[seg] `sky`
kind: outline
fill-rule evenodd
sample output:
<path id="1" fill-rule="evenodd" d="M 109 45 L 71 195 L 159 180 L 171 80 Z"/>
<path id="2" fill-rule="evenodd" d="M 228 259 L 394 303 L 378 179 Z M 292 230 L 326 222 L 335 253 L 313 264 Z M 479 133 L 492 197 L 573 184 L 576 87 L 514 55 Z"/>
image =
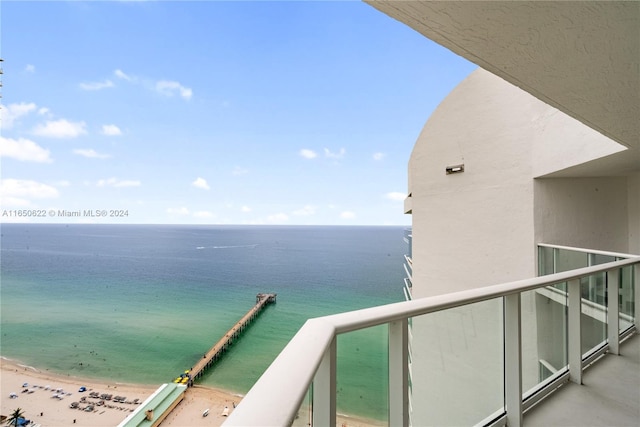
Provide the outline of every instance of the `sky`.
<path id="1" fill-rule="evenodd" d="M 195 2 L 143 1 L 4 1 L 0 4 L 3 70 L 0 149 L 1 183 L 1 222 L 157 224 L 404 225 L 412 221 L 402 210 L 407 191 L 407 167 L 411 150 L 429 116 L 450 91 L 477 67 L 361 1 L 350 1 L 199 1 Z"/>

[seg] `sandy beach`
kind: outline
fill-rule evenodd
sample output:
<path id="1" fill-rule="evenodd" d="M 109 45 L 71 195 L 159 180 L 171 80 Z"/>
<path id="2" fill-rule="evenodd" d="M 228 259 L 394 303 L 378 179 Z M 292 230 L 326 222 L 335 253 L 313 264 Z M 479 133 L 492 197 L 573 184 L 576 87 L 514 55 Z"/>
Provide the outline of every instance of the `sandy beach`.
<path id="1" fill-rule="evenodd" d="M 117 426 L 137 405 L 133 403 L 116 403 L 112 401 L 102 406 L 94 406 L 94 410 L 89 412 L 69 407 L 72 402 L 79 402 L 81 407 L 86 407 L 88 403 L 98 403 L 100 399 L 89 398 L 89 392 L 105 393 L 126 397 L 126 402 L 133 402 L 136 398 L 141 403 L 161 385 L 152 386 L 119 383 L 57 375 L 2 358 L 1 362 L 0 393 L 0 414 L 9 415 L 18 407 L 23 410 L 26 418 L 46 427 L 58 427 L 77 426 L 86 427 Z M 208 387 L 195 386 L 188 390 L 185 398 L 163 422 L 162 426 L 176 427 L 187 426 L 220 426 L 225 419 L 221 414 L 225 406 L 233 410 L 233 402 L 238 403 L 242 398 L 225 391 Z M 207 418 L 202 417 L 202 412 L 209 407 L 211 413 Z M 87 387 L 85 392 L 78 391 L 81 386 Z M 19 397 L 11 398 L 10 393 L 14 393 Z M 81 402 L 83 396 L 87 403 Z"/>
<path id="2" fill-rule="evenodd" d="M 142 402 L 160 386 L 127 384 L 59 375 L 33 368 L 5 358 L 0 358 L 0 414 L 8 416 L 17 408 L 21 408 L 26 418 L 44 427 L 115 427 L 136 408 L 135 400 Z M 184 399 L 169 415 L 162 423 L 161 427 L 210 426 L 221 426 L 225 419 L 222 413 L 226 405 L 231 412 L 243 397 L 223 390 L 196 385 L 188 390 Z M 358 427 L 380 426 L 385 424 L 355 417 L 338 416 L 337 424 L 341 426 Z M 126 397 L 124 404 L 108 401 L 102 406 L 96 404 L 101 400 L 88 397 L 91 392 L 104 393 Z M 78 402 L 80 408 L 85 408 L 89 403 L 94 403 L 94 409 L 90 411 L 69 408 L 73 402 Z M 203 417 L 202 412 L 206 409 L 210 410 L 208 417 Z M 86 387 L 86 392 L 79 392 L 80 387 Z M 15 398 L 9 396 L 13 393 L 17 394 Z"/>

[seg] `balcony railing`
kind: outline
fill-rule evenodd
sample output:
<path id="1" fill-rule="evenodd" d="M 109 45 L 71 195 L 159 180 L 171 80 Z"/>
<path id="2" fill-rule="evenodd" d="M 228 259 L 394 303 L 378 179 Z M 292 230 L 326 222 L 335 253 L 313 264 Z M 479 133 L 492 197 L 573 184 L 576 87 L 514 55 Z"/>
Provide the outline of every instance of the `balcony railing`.
<path id="1" fill-rule="evenodd" d="M 264 425 L 269 426 L 289 426 L 295 423 L 305 399 L 310 399 L 308 419 L 304 424 L 336 426 L 336 344 L 338 335 L 380 325 L 388 325 L 388 423 L 392 426 L 409 426 L 409 319 L 498 298 L 502 300 L 503 366 L 503 404 L 497 412 L 488 411 L 475 422 L 482 425 L 498 425 L 521 426 L 524 411 L 567 380 L 581 384 L 583 368 L 590 358 L 607 351 L 618 355 L 620 339 L 638 330 L 638 311 L 640 307 L 640 256 L 622 254 L 598 253 L 618 260 L 557 273 L 558 250 L 584 251 L 589 258 L 598 252 L 543 245 L 554 254 L 550 259 L 555 259 L 552 274 L 524 280 L 342 313 L 308 320 L 251 389 L 223 425 L 228 426 Z M 566 315 L 566 366 L 554 370 L 548 378 L 523 394 L 522 317 L 521 297 L 525 292 L 559 288 L 565 295 Z M 606 329 L 603 345 L 585 354 L 581 331 L 590 289 L 582 289 L 595 285 L 597 293 L 604 292 Z M 631 296 L 633 313 L 622 316 L 631 326 L 620 331 L 620 285 L 623 274 L 632 290 L 624 292 Z M 611 285 L 600 286 L 602 281 Z M 547 256 L 541 252 L 540 258 Z"/>

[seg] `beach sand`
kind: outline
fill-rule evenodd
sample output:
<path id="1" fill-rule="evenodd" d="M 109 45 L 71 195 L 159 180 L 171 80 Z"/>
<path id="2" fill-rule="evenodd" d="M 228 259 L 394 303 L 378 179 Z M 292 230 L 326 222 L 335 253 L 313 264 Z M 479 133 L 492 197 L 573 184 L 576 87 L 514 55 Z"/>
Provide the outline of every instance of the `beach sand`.
<path id="1" fill-rule="evenodd" d="M 87 402 L 96 403 L 100 400 L 90 398 L 88 394 L 92 391 L 124 396 L 128 402 L 138 399 L 141 403 L 161 385 L 145 385 L 127 384 L 52 374 L 5 358 L 0 358 L 0 414 L 8 416 L 17 408 L 21 408 L 26 418 L 45 427 L 115 427 L 129 415 L 138 405 L 132 403 L 117 403 L 110 401 L 104 402 L 113 407 L 103 406 L 94 406 L 94 411 L 88 412 L 68 407 L 73 402 L 80 402 L 81 407 L 86 407 L 85 403 L 80 401 L 83 396 Z M 219 389 L 197 385 L 188 389 L 184 399 L 168 416 L 161 424 L 162 427 L 220 426 L 226 418 L 221 414 L 227 405 L 230 413 L 241 400 L 241 396 Z M 337 426 L 362 427 L 378 427 L 386 424 L 370 420 L 339 415 L 337 419 Z M 209 414 L 206 418 L 201 415 L 205 409 L 209 409 Z M 81 386 L 87 387 L 87 391 L 83 392 L 78 391 Z M 10 398 L 11 393 L 17 394 L 18 398 Z M 62 400 L 52 396 L 62 396 Z M 22 392 L 26 389 L 34 392 Z M 62 392 L 55 391 L 62 388 Z"/>

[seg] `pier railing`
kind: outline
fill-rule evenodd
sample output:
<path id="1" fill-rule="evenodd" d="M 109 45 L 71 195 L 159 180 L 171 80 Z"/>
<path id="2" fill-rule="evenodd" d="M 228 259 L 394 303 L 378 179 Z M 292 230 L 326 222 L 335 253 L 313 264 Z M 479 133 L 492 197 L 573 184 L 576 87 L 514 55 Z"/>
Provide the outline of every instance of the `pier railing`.
<path id="1" fill-rule="evenodd" d="M 189 380 L 187 384 L 191 386 L 194 380 L 198 378 L 221 357 L 239 336 L 260 313 L 265 306 L 270 303 L 275 303 L 277 294 L 265 293 L 259 293 L 256 297 L 256 304 L 238 321 L 234 325 L 231 329 L 204 354 L 202 359 L 198 360 L 190 369 L 185 372 L 186 378 Z M 174 382 L 181 381 L 180 376 Z"/>
<path id="2" fill-rule="evenodd" d="M 638 330 L 638 312 L 640 306 L 640 256 L 629 258 L 518 281 L 426 298 L 385 305 L 308 320 L 259 379 L 224 424 L 230 426 L 264 425 L 275 426 L 291 426 L 300 415 L 302 403 L 308 395 L 312 395 L 308 422 L 320 426 L 336 426 L 336 341 L 338 335 L 379 325 L 388 325 L 388 424 L 394 426 L 406 426 L 410 424 L 408 329 L 409 318 L 445 311 L 480 302 L 498 299 L 502 301 L 503 359 L 503 401 L 501 409 L 494 413 L 490 410 L 476 421 L 482 425 L 498 425 L 521 426 L 524 411 L 564 382 L 572 381 L 580 384 L 585 357 L 594 357 L 594 353 L 583 355 L 581 339 L 582 322 L 584 309 L 582 284 L 595 278 L 604 276 L 609 286 L 604 287 L 605 296 L 606 338 L 599 351 L 618 354 L 620 340 Z M 560 283 L 566 294 L 566 333 L 568 345 L 566 351 L 567 363 L 546 381 L 523 395 L 522 315 L 521 296 L 526 292 L 557 288 Z M 620 332 L 619 285 L 623 273 L 630 278 L 635 312 L 631 320 L 631 327 Z M 414 342 L 421 338 L 414 335 Z"/>

